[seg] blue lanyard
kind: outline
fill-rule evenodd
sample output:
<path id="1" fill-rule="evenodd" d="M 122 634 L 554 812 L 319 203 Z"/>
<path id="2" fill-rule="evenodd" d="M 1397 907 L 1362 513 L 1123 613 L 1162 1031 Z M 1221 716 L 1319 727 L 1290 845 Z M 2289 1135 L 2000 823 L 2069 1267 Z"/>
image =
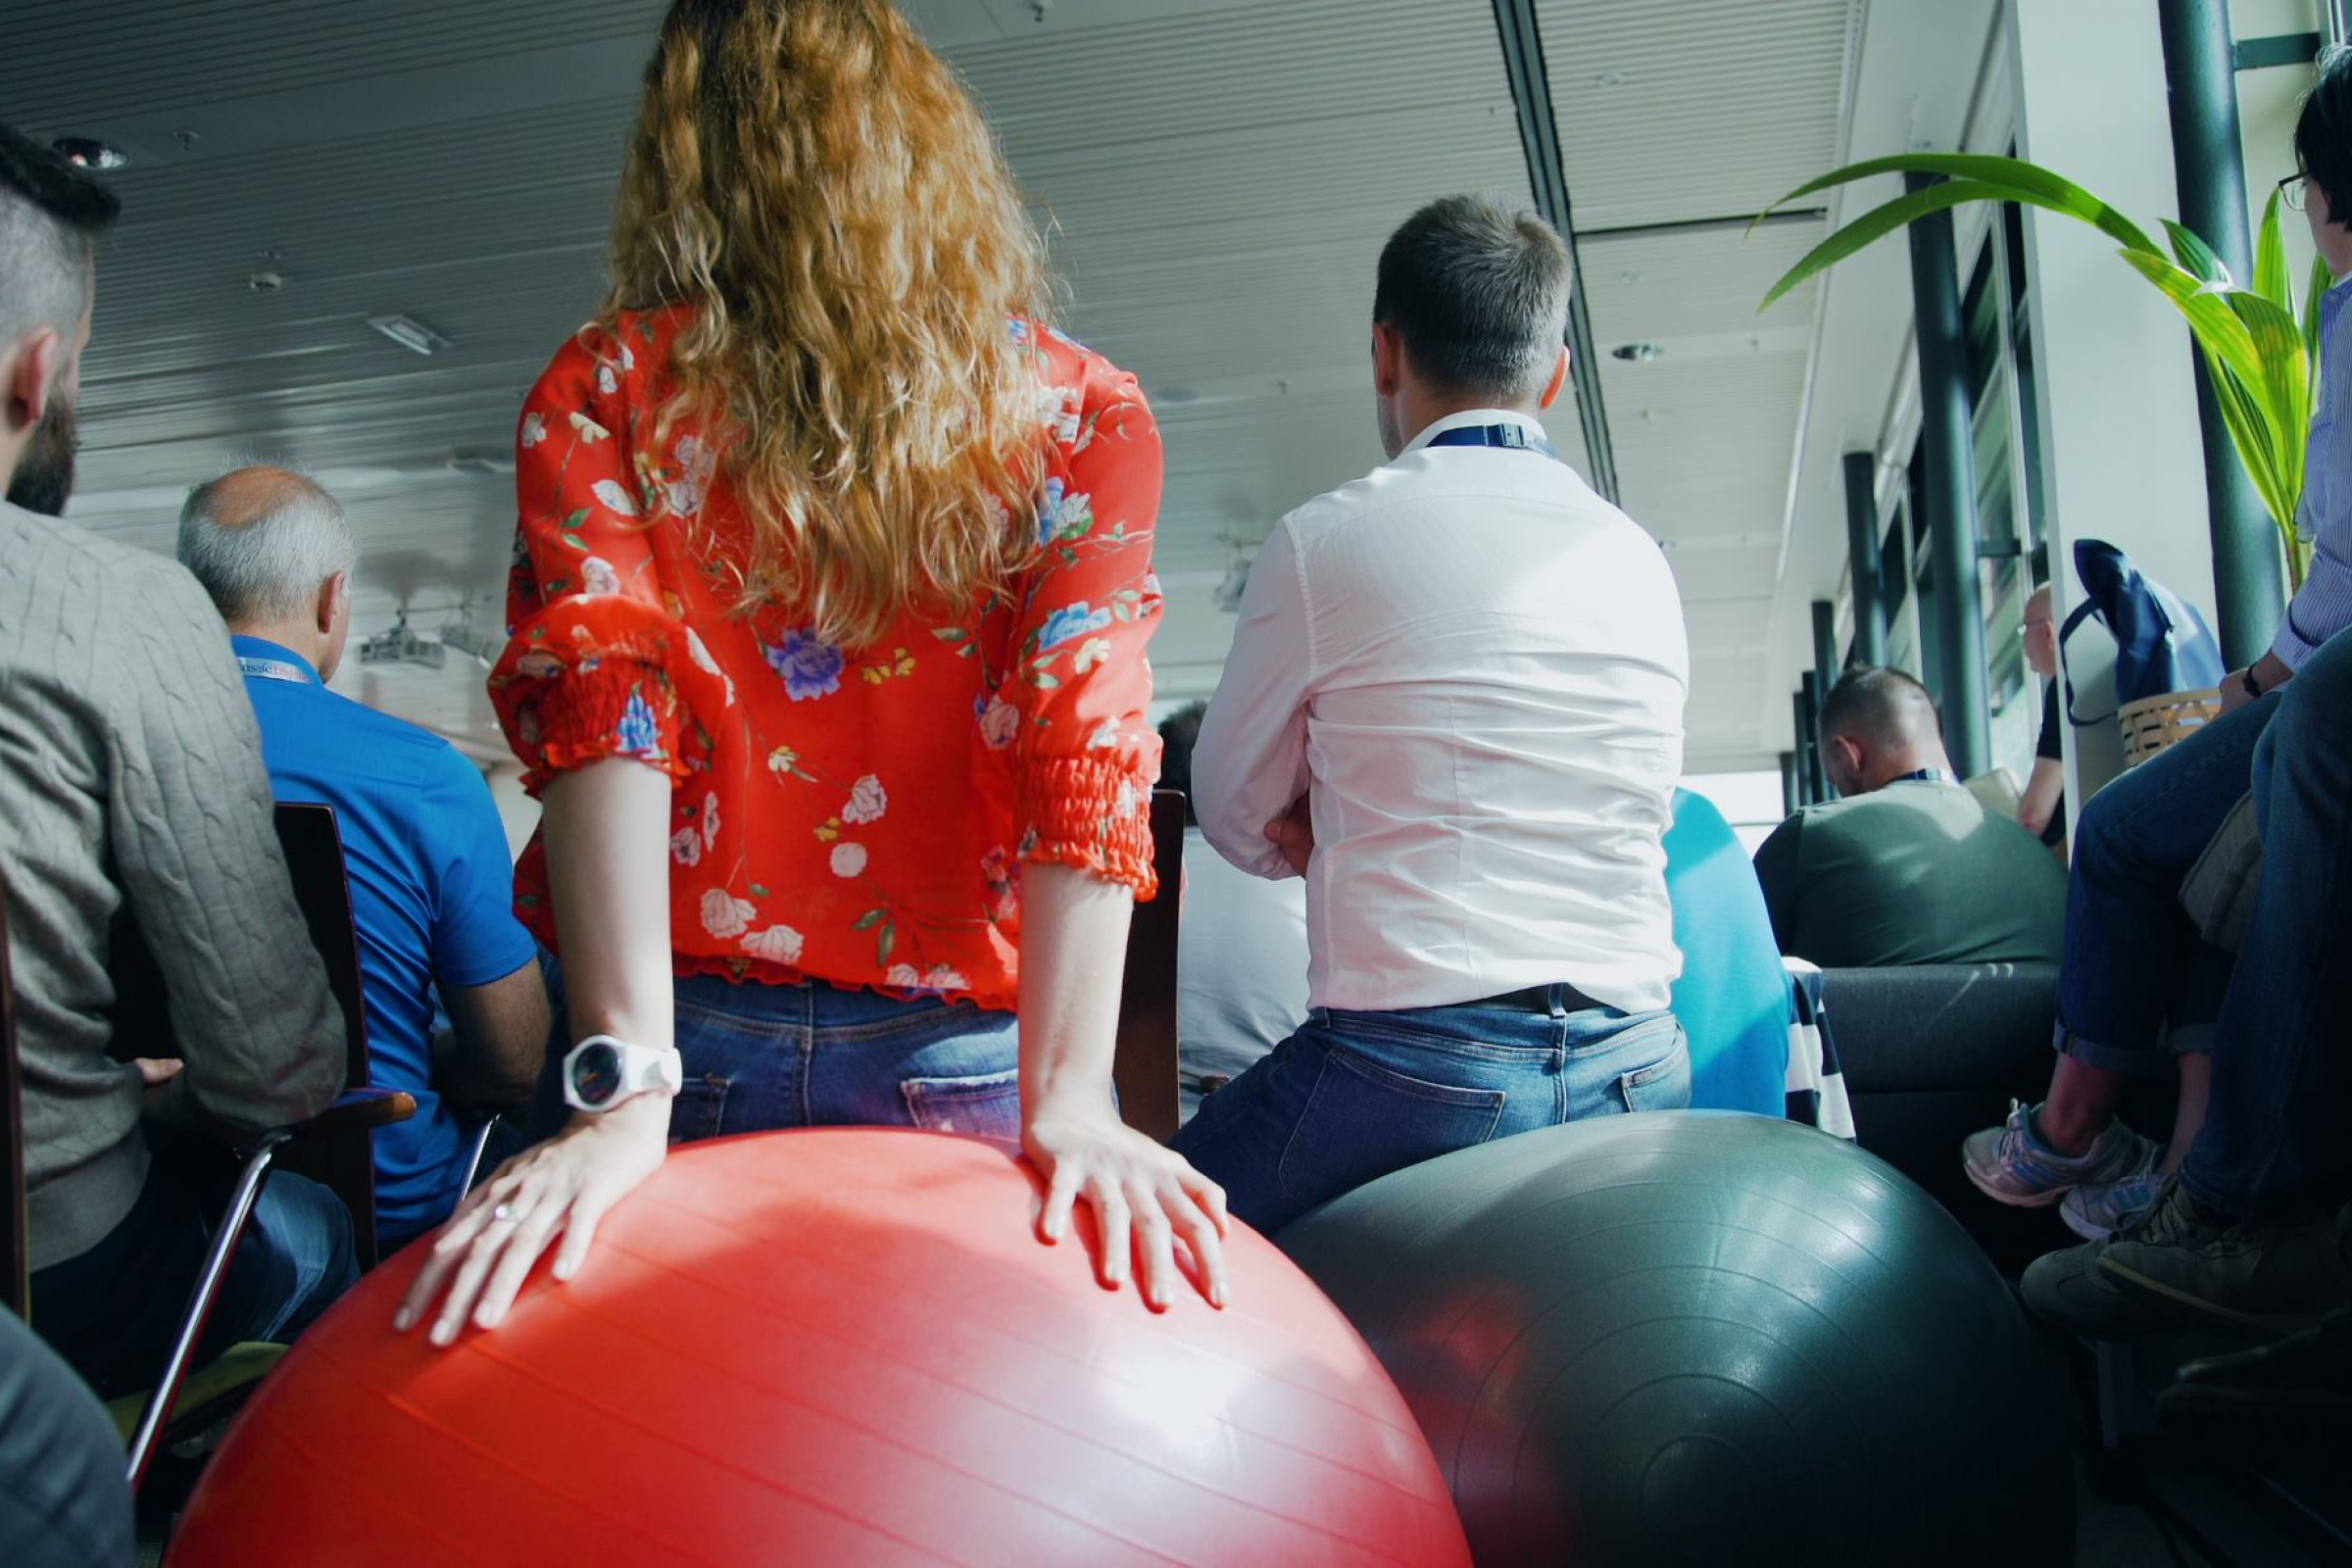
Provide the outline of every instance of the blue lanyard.
<path id="1" fill-rule="evenodd" d="M 306 685 L 313 683 L 310 674 L 300 666 L 285 661 L 240 655 L 237 660 L 242 671 L 247 676 Z"/>
<path id="2" fill-rule="evenodd" d="M 1557 451 L 1547 438 L 1517 424 L 1496 423 L 1484 425 L 1463 426 L 1444 431 L 1427 442 L 1426 446 L 1486 447 L 1533 451 L 1557 460 Z"/>

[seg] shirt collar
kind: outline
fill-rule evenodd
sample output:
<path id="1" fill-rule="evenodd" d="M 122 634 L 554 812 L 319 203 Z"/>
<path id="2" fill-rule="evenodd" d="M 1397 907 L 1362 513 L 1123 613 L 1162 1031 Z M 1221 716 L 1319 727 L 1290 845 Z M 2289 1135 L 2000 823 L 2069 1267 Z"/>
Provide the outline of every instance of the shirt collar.
<path id="1" fill-rule="evenodd" d="M 292 665 L 303 673 L 311 684 L 322 685 L 315 666 L 295 651 L 266 639 L 242 634 L 231 634 L 233 652 L 241 659 L 280 662 Z"/>
<path id="2" fill-rule="evenodd" d="M 1456 428 L 1492 424 L 1510 424 L 1519 426 L 1540 437 L 1547 434 L 1540 420 L 1515 411 L 1496 409 L 1474 409 L 1460 411 L 1444 416 L 1428 424 L 1405 445 L 1399 457 L 1421 450 L 1438 435 Z"/>

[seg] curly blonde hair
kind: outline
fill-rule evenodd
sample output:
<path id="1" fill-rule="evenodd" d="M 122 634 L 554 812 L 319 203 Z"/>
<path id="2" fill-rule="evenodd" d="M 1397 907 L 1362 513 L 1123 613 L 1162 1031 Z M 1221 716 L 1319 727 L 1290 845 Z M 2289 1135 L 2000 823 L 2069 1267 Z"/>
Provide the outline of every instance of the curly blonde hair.
<path id="1" fill-rule="evenodd" d="M 612 285 L 599 318 L 610 328 L 620 312 L 693 307 L 673 345 L 656 441 L 682 420 L 710 436 L 750 530 L 741 607 L 788 603 L 828 642 L 861 647 L 912 605 L 963 606 L 1002 588 L 1035 552 L 1035 528 L 1013 518 L 1043 487 L 1040 387 L 1024 324 L 1043 326 L 1050 304 L 1042 245 L 990 130 L 957 78 L 885 0 L 675 0 L 663 24 L 622 173 L 612 242 Z"/>

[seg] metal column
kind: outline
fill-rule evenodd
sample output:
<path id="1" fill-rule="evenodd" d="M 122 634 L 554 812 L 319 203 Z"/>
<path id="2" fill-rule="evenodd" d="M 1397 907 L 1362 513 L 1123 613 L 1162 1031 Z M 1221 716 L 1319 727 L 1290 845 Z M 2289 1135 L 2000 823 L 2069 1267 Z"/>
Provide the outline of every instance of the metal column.
<path id="1" fill-rule="evenodd" d="M 1818 719 L 1822 692 L 1817 674 L 1808 670 L 1792 698 L 1796 735 L 1796 756 L 1799 787 L 1805 804 L 1828 801 L 1831 796 L 1819 748 Z"/>
<path id="2" fill-rule="evenodd" d="M 1593 488 L 1612 505 L 1621 501 L 1598 362 L 1590 322 L 1585 273 L 1577 262 L 1577 239 L 1534 0 L 1492 0 L 1509 88 L 1516 110 L 1522 146 L 1538 212 L 1555 228 L 1567 246 L 1574 275 L 1567 327 L 1575 400 Z"/>
<path id="3" fill-rule="evenodd" d="M 1973 436 L 1962 314 L 1950 213 L 1945 210 L 1915 220 L 1907 228 L 1911 259 L 1925 459 L 1923 496 L 1935 587 L 1931 634 L 1938 643 L 1939 703 L 1951 764 L 1966 779 L 1990 768 L 1988 699 L 1974 504 Z M 1908 174 L 1907 188 L 1917 190 L 1940 177 Z"/>
<path id="4" fill-rule="evenodd" d="M 1835 685 L 1842 671 L 1843 663 L 1837 646 L 1835 631 L 1835 604 L 1826 598 L 1811 601 L 1811 624 L 1814 655 L 1814 668 L 1820 676 L 1824 694 Z"/>
<path id="5" fill-rule="evenodd" d="M 2180 220 L 2209 244 L 2242 286 L 2250 286 L 2253 270 L 2229 0 L 2158 0 Z M 2285 594 L 2278 534 L 2232 445 L 2202 360 L 2192 352 L 2205 469 L 2218 634 L 2224 658 L 2233 668 L 2249 664 L 2267 651 L 2276 632 Z"/>
<path id="6" fill-rule="evenodd" d="M 1879 522 L 1875 500 L 1876 455 L 1868 451 L 1845 453 L 1842 462 L 1854 618 L 1854 656 L 1856 664 L 1867 667 L 1883 666 L 1886 660 L 1886 623 L 1885 596 L 1880 576 L 1882 556 Z"/>

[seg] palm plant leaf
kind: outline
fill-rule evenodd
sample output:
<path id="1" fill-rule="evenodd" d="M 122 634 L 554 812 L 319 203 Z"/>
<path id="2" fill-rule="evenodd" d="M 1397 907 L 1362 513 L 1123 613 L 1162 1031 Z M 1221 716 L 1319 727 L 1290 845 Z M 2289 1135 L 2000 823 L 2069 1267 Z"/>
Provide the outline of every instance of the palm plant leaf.
<path id="1" fill-rule="evenodd" d="M 1795 264 L 1772 287 L 1757 308 L 1762 311 L 1817 273 L 1920 218 L 1972 201 L 2008 199 L 1994 187 L 1968 180 L 1948 180 L 1897 198 L 1839 227 Z"/>
<path id="2" fill-rule="evenodd" d="M 2253 284 L 2254 292 L 2275 303 L 2292 318 L 2294 297 L 2287 271 L 2280 230 L 2280 202 L 2278 189 L 2274 188 L 2267 203 L 2257 238 Z"/>
<path id="3" fill-rule="evenodd" d="M 2155 253 L 2128 249 L 2120 253 L 2123 260 L 2165 293 L 2184 316 L 2199 342 L 2249 386 L 2259 386 L 2266 380 L 2250 329 L 2231 307 L 2227 292 L 2203 281 Z"/>
<path id="4" fill-rule="evenodd" d="M 2231 285 L 2235 281 L 2218 254 L 2200 236 L 2172 220 L 2160 220 L 2180 266 L 2201 280 Z"/>
<path id="5" fill-rule="evenodd" d="M 2217 406 L 2247 473 L 2276 522 L 2287 501 L 2263 417 L 2250 390 L 2225 368 L 2211 351 L 2200 345 L 2207 372 L 2215 391 Z"/>
<path id="6" fill-rule="evenodd" d="M 2307 282 L 2301 321 L 2308 371 L 2315 384 L 2321 372 L 2321 316 L 2324 297 L 2334 283 L 2324 257 L 2315 255 L 2312 270 Z"/>
<path id="7" fill-rule="evenodd" d="M 1758 215 L 1759 220 L 1790 202 L 1832 187 L 1887 172 L 1928 172 L 2000 188 L 1991 198 L 2029 203 L 2065 213 L 2094 225 L 2126 247 L 2153 252 L 2158 248 L 2139 227 L 2101 199 L 2063 176 L 2023 160 L 1995 155 L 1922 152 L 1893 155 L 1855 163 L 1824 174 L 1792 190 Z"/>

